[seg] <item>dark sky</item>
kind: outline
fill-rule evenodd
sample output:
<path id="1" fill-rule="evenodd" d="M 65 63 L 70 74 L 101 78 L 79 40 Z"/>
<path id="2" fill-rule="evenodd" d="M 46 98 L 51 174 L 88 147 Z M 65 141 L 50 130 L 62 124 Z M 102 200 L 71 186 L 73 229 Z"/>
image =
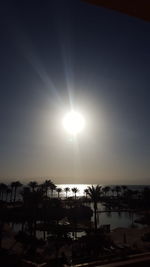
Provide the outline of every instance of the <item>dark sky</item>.
<path id="1" fill-rule="evenodd" d="M 150 89 L 150 23 L 112 11 L 75 0 L 36 1 L 32 0 L 28 1 L 5 0 L 0 2 L 0 34 L 1 38 L 0 47 L 0 177 L 5 179 L 12 178 L 33 178 L 48 177 L 59 183 L 149 184 L 150 178 Z M 70 110 L 70 105 L 83 113 L 86 121 L 86 127 L 77 139 L 71 142 L 61 125 L 62 119 L 66 111 Z"/>

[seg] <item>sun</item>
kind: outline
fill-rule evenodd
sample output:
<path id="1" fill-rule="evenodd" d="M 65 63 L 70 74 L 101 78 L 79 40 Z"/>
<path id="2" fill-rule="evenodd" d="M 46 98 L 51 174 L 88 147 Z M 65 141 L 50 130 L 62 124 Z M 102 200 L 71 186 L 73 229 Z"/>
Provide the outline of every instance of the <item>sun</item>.
<path id="1" fill-rule="evenodd" d="M 74 111 L 72 111 L 65 115 L 65 116 L 63 120 L 63 125 L 66 131 L 70 134 L 75 135 L 79 133 L 84 129 L 85 123 L 84 117 L 78 112 Z"/>

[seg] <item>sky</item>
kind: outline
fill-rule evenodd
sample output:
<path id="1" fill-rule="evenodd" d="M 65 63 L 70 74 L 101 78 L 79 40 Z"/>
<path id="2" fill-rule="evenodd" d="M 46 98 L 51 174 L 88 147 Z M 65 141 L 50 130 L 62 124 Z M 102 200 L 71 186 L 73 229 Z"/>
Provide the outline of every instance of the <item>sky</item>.
<path id="1" fill-rule="evenodd" d="M 0 1 L 0 32 L 1 37 L 0 48 L 0 178 L 4 181 L 18 179 L 23 182 L 30 179 L 39 181 L 43 177 L 51 179 L 56 183 L 116 184 L 150 184 L 150 125 L 149 121 L 150 109 L 150 23 L 110 10 L 91 5 L 78 0 L 65 0 L 45 1 L 39 0 L 21 1 L 17 0 L 9 1 Z M 63 116 L 72 108 L 82 113 L 85 119 L 85 128 L 78 136 L 72 137 L 65 131 L 62 125 Z"/>

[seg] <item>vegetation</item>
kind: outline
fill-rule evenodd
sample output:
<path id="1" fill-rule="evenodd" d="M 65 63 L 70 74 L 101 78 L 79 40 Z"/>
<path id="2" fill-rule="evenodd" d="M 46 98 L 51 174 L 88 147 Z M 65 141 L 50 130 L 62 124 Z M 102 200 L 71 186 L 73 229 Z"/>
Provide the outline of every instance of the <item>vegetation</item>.
<path id="1" fill-rule="evenodd" d="M 58 199 L 60 196 L 61 191 L 62 193 L 62 188 L 56 188 L 56 190 L 58 194 Z"/>
<path id="2" fill-rule="evenodd" d="M 65 187 L 64 190 L 66 194 L 66 199 L 67 197 L 68 192 L 70 192 L 70 188 L 69 187 Z"/>
<path id="3" fill-rule="evenodd" d="M 95 186 L 88 187 L 88 192 L 87 192 L 91 199 L 94 205 L 94 219 L 95 231 L 97 231 L 97 205 L 100 200 L 101 192 L 101 186 L 97 185 L 98 186 L 93 187 Z"/>
<path id="4" fill-rule="evenodd" d="M 89 191 L 87 187 L 85 190 L 84 188 L 84 192 L 87 200 L 88 193 Z"/>
<path id="5" fill-rule="evenodd" d="M 56 266 L 56 261 L 58 257 L 58 250 L 64 245 L 72 243 L 72 256 L 75 263 L 81 262 L 80 257 L 88 257 L 96 259 L 101 254 L 105 254 L 105 250 L 109 250 L 112 243 L 108 236 L 100 225 L 97 220 L 98 204 L 99 202 L 103 203 L 106 207 L 107 212 L 126 210 L 131 214 L 132 222 L 134 226 L 134 218 L 133 214 L 137 211 L 147 210 L 137 222 L 143 224 L 150 224 L 149 208 L 150 204 L 150 188 L 146 187 L 141 191 L 129 189 L 127 186 L 113 186 L 115 187 L 97 185 L 88 187 L 84 191 L 85 196 L 78 196 L 79 189 L 76 187 L 71 188 L 65 187 L 63 191 L 61 187 L 57 187 L 51 180 L 47 180 L 41 184 L 39 184 L 35 181 L 31 181 L 28 185 L 24 186 L 18 181 L 14 181 L 9 185 L 0 182 L 0 244 L 3 237 L 2 233 L 4 224 L 7 223 L 13 227 L 17 223 L 21 228 L 21 232 L 18 232 L 15 243 L 20 241 L 26 252 L 23 254 L 29 259 L 35 261 L 38 257 L 33 252 L 38 246 L 46 246 L 44 240 L 48 240 L 49 248 L 48 253 L 52 252 L 55 256 L 55 264 L 50 263 L 50 266 Z M 87 234 L 79 238 L 77 234 L 81 231 Z M 39 231 L 42 235 L 42 242 L 38 238 Z M 93 203 L 93 209 L 89 207 L 89 202 Z M 91 218 L 94 213 L 94 223 L 91 222 Z M 70 191 L 74 197 L 67 196 Z M 80 255 L 78 260 L 78 254 Z"/>
<path id="6" fill-rule="evenodd" d="M 32 190 L 33 193 L 38 186 L 38 183 L 35 181 L 31 181 L 31 183 L 30 181 L 28 185 Z"/>
<path id="7" fill-rule="evenodd" d="M 73 189 L 72 187 L 72 192 L 74 193 L 75 201 L 76 199 L 77 192 L 79 192 L 79 189 L 75 187 Z"/>

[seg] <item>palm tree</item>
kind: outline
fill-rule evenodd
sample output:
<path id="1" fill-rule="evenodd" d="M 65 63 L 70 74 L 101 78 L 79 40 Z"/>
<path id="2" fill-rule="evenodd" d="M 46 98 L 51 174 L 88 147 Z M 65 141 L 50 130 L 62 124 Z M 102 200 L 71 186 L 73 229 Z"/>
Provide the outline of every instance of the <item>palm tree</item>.
<path id="1" fill-rule="evenodd" d="M 103 193 L 104 192 L 106 198 L 107 193 L 110 191 L 110 187 L 108 186 L 106 186 L 102 188 Z"/>
<path id="2" fill-rule="evenodd" d="M 16 201 L 17 189 L 23 185 L 18 181 L 17 181 L 15 182 L 14 183 L 14 203 Z"/>
<path id="3" fill-rule="evenodd" d="M 22 196 L 24 208 L 26 205 L 29 210 L 29 208 L 31 203 L 30 202 L 30 197 L 31 191 L 29 186 L 25 186 L 25 188 L 24 186 L 20 193 L 21 197 Z M 28 203 L 28 206 L 25 204 Z"/>
<path id="4" fill-rule="evenodd" d="M 47 197 L 48 195 L 48 191 L 50 188 L 51 194 L 51 198 L 53 196 L 53 192 L 56 188 L 56 185 L 50 180 L 45 180 L 45 182 L 39 185 L 39 189 L 40 188 L 42 192 L 46 194 Z"/>
<path id="5" fill-rule="evenodd" d="M 88 188 L 84 189 L 84 191 L 86 199 L 87 199 L 88 192 L 89 192 Z"/>
<path id="6" fill-rule="evenodd" d="M 67 197 L 67 195 L 70 190 L 70 189 L 71 188 L 68 187 L 64 188 L 64 190 L 66 194 L 66 199 Z"/>
<path id="7" fill-rule="evenodd" d="M 79 193 L 79 189 L 75 187 L 71 189 L 75 196 L 75 201 L 76 199 L 76 195 L 78 191 Z"/>
<path id="8" fill-rule="evenodd" d="M 94 218 L 95 232 L 97 231 L 97 205 L 100 199 L 101 191 L 101 186 L 98 185 L 94 186 L 93 185 L 90 187 L 88 187 L 88 194 L 90 197 L 94 205 Z"/>
<path id="9" fill-rule="evenodd" d="M 2 202 L 3 200 L 4 193 L 6 193 L 7 189 L 8 188 L 6 184 L 2 183 L 0 183 L 0 195 Z"/>
<path id="10" fill-rule="evenodd" d="M 126 190 L 127 192 L 128 187 L 124 185 L 121 186 L 121 187 L 123 191 L 123 195 L 125 195 Z"/>
<path id="11" fill-rule="evenodd" d="M 50 189 L 51 191 L 53 187 L 54 188 L 54 185 L 56 189 L 56 187 L 51 180 L 45 180 L 45 181 L 42 185 L 43 188 L 46 194 L 47 197 L 48 194 L 48 190 Z M 54 190 L 55 189 L 53 189 L 53 190 Z"/>
<path id="12" fill-rule="evenodd" d="M 6 190 L 6 203 L 8 200 L 8 195 L 12 196 L 11 195 L 12 191 L 11 188 L 8 187 Z M 9 201 L 11 201 L 11 196 L 10 199 Z"/>
<path id="13" fill-rule="evenodd" d="M 58 199 L 60 196 L 61 191 L 62 193 L 62 188 L 56 188 L 56 190 L 58 194 Z"/>
<path id="14" fill-rule="evenodd" d="M 123 185 L 121 186 L 123 190 L 123 191 L 127 190 L 127 186 Z"/>
<path id="15" fill-rule="evenodd" d="M 38 190 L 42 192 L 44 195 L 45 191 L 45 185 L 46 184 L 42 183 L 38 185 Z"/>
<path id="16" fill-rule="evenodd" d="M 35 181 L 30 181 L 28 184 L 28 186 L 32 189 L 32 193 L 33 192 L 36 190 L 34 189 L 38 187 L 38 183 Z"/>
<path id="17" fill-rule="evenodd" d="M 111 188 L 112 195 L 114 198 L 114 194 L 115 190 L 114 187 Z"/>
<path id="18" fill-rule="evenodd" d="M 118 197 L 120 192 L 121 192 L 121 187 L 119 186 L 117 186 L 116 185 L 115 190 L 117 194 L 117 198 Z"/>
<path id="19" fill-rule="evenodd" d="M 43 187 L 45 191 L 46 195 L 46 197 L 51 184 L 51 180 L 45 180 L 44 184 L 43 182 Z"/>
<path id="20" fill-rule="evenodd" d="M 22 191 L 20 193 L 22 196 L 24 200 L 24 196 L 25 198 L 29 193 L 30 195 L 31 190 L 30 190 L 29 186 L 24 186 L 26 187 L 23 187 Z"/>
<path id="21" fill-rule="evenodd" d="M 39 210 L 39 205 L 41 205 L 43 198 L 43 194 L 42 190 L 32 191 L 31 191 L 29 187 L 24 187 L 21 193 L 23 200 L 23 204 L 25 216 L 22 221 L 22 227 L 23 229 L 24 222 L 27 221 L 28 223 L 29 229 L 30 227 L 31 234 L 31 236 L 33 232 L 34 234 L 35 236 L 36 234 L 36 226 L 39 214 L 38 208 Z"/>
<path id="22" fill-rule="evenodd" d="M 10 184 L 11 190 L 11 203 L 13 200 L 13 195 L 15 186 L 15 182 L 13 182 Z"/>
<path id="23" fill-rule="evenodd" d="M 56 190 L 56 185 L 51 181 L 50 187 L 51 193 L 51 197 L 53 197 L 53 191 Z"/>

